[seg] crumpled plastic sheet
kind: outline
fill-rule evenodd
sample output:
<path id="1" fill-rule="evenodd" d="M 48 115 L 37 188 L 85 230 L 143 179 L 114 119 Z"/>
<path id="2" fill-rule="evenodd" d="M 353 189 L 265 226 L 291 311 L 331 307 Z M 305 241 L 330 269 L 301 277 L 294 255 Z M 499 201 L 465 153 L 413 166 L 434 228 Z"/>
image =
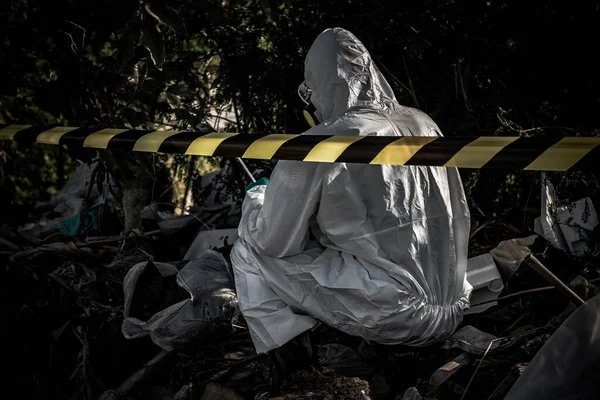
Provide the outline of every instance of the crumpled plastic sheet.
<path id="1" fill-rule="evenodd" d="M 318 350 L 319 362 L 323 373 L 328 374 L 335 374 L 352 377 L 358 377 L 367 375 L 371 372 L 358 353 L 351 348 L 343 345 L 334 343 L 320 346 Z"/>
<path id="2" fill-rule="evenodd" d="M 493 350 L 500 347 L 500 342 L 496 342 L 497 337 L 487 333 L 483 332 L 472 326 L 468 325 L 461 328 L 454 333 L 451 338 L 445 341 L 442 346 L 447 349 L 459 349 L 467 353 L 481 356 L 489 350 Z"/>
<path id="3" fill-rule="evenodd" d="M 208 250 L 223 248 L 231 245 L 238 239 L 237 228 L 231 229 L 203 230 L 198 232 L 192 244 L 182 259 L 186 260 L 193 259 L 198 257 L 198 255 Z"/>
<path id="4" fill-rule="evenodd" d="M 409 387 L 405 392 L 400 400 L 422 400 L 423 398 L 416 387 Z"/>
<path id="5" fill-rule="evenodd" d="M 597 295 L 581 306 L 563 323 L 539 351 L 506 396 L 505 400 L 537 399 L 554 400 L 596 399 L 600 398 L 600 381 L 597 374 L 600 369 L 600 296 Z"/>
<path id="6" fill-rule="evenodd" d="M 227 187 L 227 182 L 231 180 L 232 168 L 228 166 L 224 168 L 205 174 L 201 178 L 199 188 L 200 195 L 204 200 L 202 207 L 210 207 L 226 205 L 230 205 L 231 207 L 228 216 L 232 218 L 239 217 L 241 210 L 239 202 Z"/>
<path id="7" fill-rule="evenodd" d="M 124 318 L 122 326 L 122 332 L 126 339 L 142 338 L 149 335 L 153 342 L 166 351 L 170 351 L 208 334 L 216 324 L 221 322 L 230 323 L 237 307 L 237 300 L 232 277 L 227 261 L 220 253 L 211 250 L 206 252 L 196 259 L 189 262 L 179 271 L 174 265 L 156 262 L 155 264 L 160 274 L 164 277 L 176 275 L 176 283 L 190 294 L 190 298 L 179 302 L 155 313 L 147 322 L 131 317 L 132 300 L 137 282 L 148 263 L 144 262 L 137 264 L 128 271 L 123 283 L 125 295 Z"/>
<path id="8" fill-rule="evenodd" d="M 60 191 L 57 196 L 48 201 L 40 202 L 36 203 L 35 209 L 40 212 L 45 212 L 52 211 L 59 216 L 48 220 L 43 220 L 20 227 L 19 231 L 28 233 L 36 237 L 42 237 L 61 230 L 67 234 L 73 234 L 77 230 L 79 218 L 79 214 L 83 211 L 85 198 L 93 175 L 93 171 L 96 166 L 96 163 L 89 164 L 81 163 L 75 169 L 71 176 Z M 88 199 L 87 209 L 91 210 L 102 205 L 106 207 L 111 207 L 116 206 L 113 193 L 118 193 L 119 189 L 112 178 L 108 182 L 104 182 L 103 187 L 104 194 L 100 192 L 95 182 L 92 184 Z M 78 216 L 74 222 L 69 222 L 68 219 Z M 110 191 L 107 187 L 107 184 L 111 186 Z M 74 225 L 69 228 L 69 224 Z M 64 222 L 68 225 L 63 226 Z"/>

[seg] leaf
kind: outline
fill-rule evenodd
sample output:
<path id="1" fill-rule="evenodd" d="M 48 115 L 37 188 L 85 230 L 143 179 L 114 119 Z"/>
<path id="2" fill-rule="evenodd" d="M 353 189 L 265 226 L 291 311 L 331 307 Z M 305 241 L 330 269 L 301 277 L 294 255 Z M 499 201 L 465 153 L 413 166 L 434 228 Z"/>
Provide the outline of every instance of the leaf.
<path id="1" fill-rule="evenodd" d="M 140 73 L 140 77 L 138 79 L 137 90 L 139 91 L 142 87 L 146 79 L 148 74 L 149 64 L 147 63 L 141 63 Z"/>
<path id="2" fill-rule="evenodd" d="M 152 4 L 146 3 L 145 6 L 146 11 L 153 17 L 163 24 L 174 30 L 177 34 L 186 34 L 187 32 L 186 28 L 184 24 L 177 14 L 172 10 L 162 5 L 158 4 Z"/>
<path id="3" fill-rule="evenodd" d="M 125 33 L 121 36 L 118 47 L 117 62 L 117 68 L 120 70 L 124 69 L 128 61 L 133 57 L 136 43 L 139 39 L 141 32 L 137 26 L 130 26 Z"/>
<path id="4" fill-rule="evenodd" d="M 142 43 L 145 48 L 149 51 L 151 58 L 155 66 L 160 70 L 162 70 L 163 65 L 165 58 L 165 51 L 163 39 L 157 29 L 153 26 L 149 26 L 144 28 L 142 32 Z"/>
<path id="5" fill-rule="evenodd" d="M 51 333 L 51 336 L 56 340 L 58 340 L 62 335 L 71 322 L 71 320 L 69 320 L 60 327 Z"/>
<path id="6" fill-rule="evenodd" d="M 103 163 L 98 164 L 98 169 L 96 175 L 96 183 L 97 189 L 100 194 L 103 193 L 103 186 L 105 179 L 106 174 L 105 167 Z"/>
<path id="7" fill-rule="evenodd" d="M 269 21 L 276 25 L 275 18 L 275 13 L 271 8 L 268 0 L 261 0 L 263 10 Z"/>
<path id="8" fill-rule="evenodd" d="M 134 129 L 142 123 L 140 122 L 142 122 L 138 116 L 138 112 L 137 114 L 133 109 L 128 107 L 124 109 L 122 114 L 125 121 L 125 125 L 130 129 Z"/>
<path id="9" fill-rule="evenodd" d="M 174 94 L 181 96 L 187 96 L 192 94 L 192 90 L 188 87 L 183 85 L 176 85 L 178 86 L 173 86 L 169 87 L 167 91 Z"/>
<path id="10" fill-rule="evenodd" d="M 74 379 L 79 373 L 81 369 L 81 364 L 77 365 L 68 379 L 69 381 Z"/>
<path id="11" fill-rule="evenodd" d="M 176 109 L 181 105 L 181 101 L 179 96 L 173 93 L 167 92 L 166 93 L 166 99 L 171 108 Z"/>
<path id="12" fill-rule="evenodd" d="M 188 119 L 193 118 L 193 117 L 189 111 L 183 108 L 180 108 L 175 110 L 175 116 L 178 120 L 182 120 L 187 122 Z"/>

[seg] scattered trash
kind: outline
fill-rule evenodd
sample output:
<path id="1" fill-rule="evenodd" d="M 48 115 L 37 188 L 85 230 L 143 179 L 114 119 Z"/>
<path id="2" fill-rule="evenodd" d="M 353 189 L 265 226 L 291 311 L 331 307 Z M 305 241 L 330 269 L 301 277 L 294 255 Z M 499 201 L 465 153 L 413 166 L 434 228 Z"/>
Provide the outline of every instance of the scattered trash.
<path id="1" fill-rule="evenodd" d="M 465 314 L 471 314 L 480 313 L 498 304 L 492 300 L 496 300 L 504 288 L 503 282 L 497 267 L 491 254 L 487 253 L 467 260 L 467 280 L 473 287 L 470 299 L 471 307 L 465 311 Z"/>
<path id="2" fill-rule="evenodd" d="M 97 231 L 99 227 L 98 223 L 99 213 L 98 209 L 89 211 L 85 215 L 84 222 L 81 222 L 82 214 L 78 214 L 73 217 L 67 219 L 60 224 L 60 232 L 64 234 L 74 236 L 78 235 L 80 227 L 85 231 L 93 232 Z"/>
<path id="3" fill-rule="evenodd" d="M 163 350 L 158 353 L 158 354 L 145 364 L 125 381 L 115 390 L 108 390 L 101 396 L 99 400 L 117 400 L 121 398 L 124 398 L 142 382 L 147 379 L 150 374 L 163 362 L 164 362 L 169 355 L 169 353 Z"/>
<path id="4" fill-rule="evenodd" d="M 227 190 L 228 185 L 232 182 L 233 166 L 226 166 L 225 168 L 217 170 L 202 176 L 198 185 L 193 189 L 197 192 L 197 197 L 204 201 L 199 205 L 205 208 L 210 208 L 227 206 L 228 211 L 226 217 L 231 226 L 237 226 L 241 215 L 241 198 L 237 197 L 235 191 Z M 243 182 L 247 179 L 244 175 Z M 257 176 L 255 171 L 253 175 Z"/>
<path id="5" fill-rule="evenodd" d="M 414 387 L 410 387 L 399 400 L 423 400 L 423 396 L 419 393 L 418 389 Z"/>
<path id="6" fill-rule="evenodd" d="M 164 350 L 171 351 L 193 340 L 200 340 L 218 327 L 221 322 L 230 323 L 237 304 L 237 300 L 227 262 L 222 255 L 214 251 L 207 251 L 197 259 L 189 261 L 180 271 L 173 264 L 146 262 L 138 264 L 130 269 L 124 280 L 125 302 L 122 332 L 127 339 L 141 338 L 149 335 L 153 342 Z M 145 271 L 154 271 L 147 280 L 151 285 L 145 290 L 157 290 L 151 295 L 156 299 L 160 299 L 160 308 L 153 310 L 153 314 L 143 311 L 139 314 L 132 314 L 140 311 L 133 308 L 138 291 L 137 284 L 149 273 Z M 160 282 L 176 275 L 176 284 L 187 292 L 187 298 L 181 299 L 177 293 L 175 285 L 166 283 L 160 287 Z M 140 315 L 143 319 L 137 318 L 133 315 Z"/>
<path id="7" fill-rule="evenodd" d="M 222 229 L 220 230 L 202 230 L 197 234 L 188 251 L 183 258 L 185 260 L 195 259 L 201 254 L 208 250 L 214 250 L 232 245 L 238 239 L 237 229 Z"/>
<path id="8" fill-rule="evenodd" d="M 588 249 L 588 239 L 593 230 L 599 223 L 597 214 L 592 201 L 589 197 L 581 199 L 567 206 L 557 206 L 557 200 L 554 187 L 548 180 L 544 178 L 545 174 L 542 174 L 542 215 L 535 220 L 535 232 L 542 236 L 556 247 L 565 251 L 575 256 L 583 256 Z"/>
<path id="9" fill-rule="evenodd" d="M 182 387 L 176 394 L 173 398 L 173 400 L 192 400 L 193 392 L 194 387 L 193 384 L 187 384 L 182 386 Z"/>
<path id="10" fill-rule="evenodd" d="M 443 343 L 443 347 L 448 348 L 459 349 L 467 353 L 474 355 L 482 355 L 490 349 L 492 350 L 501 346 L 500 342 L 496 342 L 496 337 L 490 334 L 483 332 L 472 326 L 465 326 L 457 331 L 452 337 Z"/>
<path id="11" fill-rule="evenodd" d="M 578 275 L 570 282 L 569 287 L 576 295 L 586 301 L 590 296 L 590 285 L 588 281 L 582 276 Z"/>
<path id="12" fill-rule="evenodd" d="M 205 392 L 201 398 L 201 400 L 244 400 L 243 397 L 239 396 L 236 392 L 228 388 L 222 386 L 216 383 L 210 383 L 206 388 Z"/>
<path id="13" fill-rule="evenodd" d="M 461 353 L 456 357 L 439 368 L 432 374 L 429 380 L 430 390 L 435 392 L 443 384 L 461 369 L 471 364 L 473 357 L 467 353 Z M 417 388 L 410 388 L 415 390 Z M 405 395 L 406 398 L 406 392 Z"/>
<path id="14" fill-rule="evenodd" d="M 19 367 L 19 377 L 35 376 L 39 384 L 22 386 L 27 398 L 41 397 L 42 390 L 55 398 L 80 398 L 84 400 L 165 399 L 177 400 L 208 399 L 380 399 L 410 400 L 427 399 L 501 400 L 510 392 L 509 398 L 570 398 L 568 392 L 599 397 L 591 372 L 599 366 L 596 338 L 599 291 L 597 266 L 572 256 L 585 242 L 574 241 L 562 250 L 538 235 L 529 236 L 500 218 L 480 224 L 470 246 L 474 256 L 468 260 L 467 279 L 472 286 L 471 307 L 453 335 L 436 345 L 418 347 L 382 345 L 360 336 L 350 336 L 322 322 L 268 354 L 257 354 L 245 320 L 238 309 L 228 254 L 237 238 L 236 212 L 232 202 L 226 203 L 205 187 L 209 205 L 190 207 L 187 215 L 175 215 L 173 209 L 154 203 L 142 210 L 144 229 L 124 236 L 116 233 L 79 238 L 70 237 L 80 225 L 94 227 L 93 218 L 114 206 L 97 200 L 93 191 L 87 206 L 76 209 L 74 202 L 41 204 L 42 219 L 21 232 L 0 225 L 0 252 L 7 276 L 5 304 L 7 314 L 19 316 L 13 330 L 24 340 L 16 343 L 20 359 L 27 360 L 27 367 Z M 43 231 L 59 233 L 44 241 L 36 236 Z M 269 329 L 288 329 L 275 318 Z M 80 178 L 90 172 L 80 167 Z M 212 181 L 212 185 L 223 187 L 224 182 Z M 552 285 L 540 287 L 547 280 Z"/>
<path id="15" fill-rule="evenodd" d="M 240 361 L 233 362 L 220 370 L 210 377 L 210 381 L 218 383 L 238 393 L 255 393 L 273 385 L 276 381 L 278 376 L 274 364 L 264 355 L 257 355 L 253 352 L 252 355 Z"/>
<path id="16" fill-rule="evenodd" d="M 358 353 L 349 347 L 339 344 L 327 344 L 318 348 L 319 363 L 324 374 L 336 374 L 351 377 L 359 377 L 368 375 L 372 372 L 365 364 Z"/>
<path id="17" fill-rule="evenodd" d="M 90 233 L 97 229 L 102 207 L 104 213 L 108 214 L 115 210 L 115 194 L 119 193 L 118 186 L 110 177 L 103 185 L 97 185 L 98 162 L 89 164 L 82 163 L 78 165 L 57 196 L 48 201 L 36 203 L 35 211 L 47 215 L 39 221 L 22 226 L 18 231 L 27 233 L 36 237 L 46 237 L 53 233 L 60 232 L 74 236 L 78 234 L 80 227 Z M 80 224 L 81 215 L 85 215 L 84 225 Z"/>

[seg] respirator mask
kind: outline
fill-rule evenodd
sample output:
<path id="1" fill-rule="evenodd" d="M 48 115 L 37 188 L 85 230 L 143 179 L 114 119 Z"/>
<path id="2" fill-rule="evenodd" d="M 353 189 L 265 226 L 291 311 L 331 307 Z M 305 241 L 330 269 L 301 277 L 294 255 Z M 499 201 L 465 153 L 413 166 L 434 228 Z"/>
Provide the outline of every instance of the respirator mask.
<path id="1" fill-rule="evenodd" d="M 310 100 L 312 93 L 311 89 L 307 86 L 305 82 L 302 82 L 298 88 L 298 94 L 301 100 L 305 103 L 305 107 L 303 110 L 303 114 L 306 121 L 310 127 L 315 126 L 318 122 L 316 115 L 316 108 Z"/>

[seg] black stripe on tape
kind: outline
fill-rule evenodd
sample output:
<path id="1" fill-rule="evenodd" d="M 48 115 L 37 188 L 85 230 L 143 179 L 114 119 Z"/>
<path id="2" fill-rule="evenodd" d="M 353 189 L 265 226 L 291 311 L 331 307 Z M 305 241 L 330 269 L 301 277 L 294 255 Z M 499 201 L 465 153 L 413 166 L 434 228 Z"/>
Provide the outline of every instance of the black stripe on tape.
<path id="1" fill-rule="evenodd" d="M 600 146 L 597 146 L 594 148 L 580 160 L 568 170 L 571 171 L 579 171 L 584 170 L 591 171 L 596 173 L 600 172 Z"/>
<path id="2" fill-rule="evenodd" d="M 86 138 L 92 133 L 97 132 L 102 129 L 94 128 L 78 128 L 74 130 L 66 133 L 61 136 L 59 140 L 59 145 L 61 146 L 65 145 L 69 147 L 77 147 L 81 148 Z"/>
<path id="3" fill-rule="evenodd" d="M 481 168 L 499 168 L 524 169 L 549 148 L 562 139 L 559 137 L 554 138 L 540 137 L 534 137 L 530 138 L 520 138 L 506 146 Z"/>
<path id="4" fill-rule="evenodd" d="M 24 144 L 34 144 L 41 133 L 45 131 L 53 128 L 59 125 L 55 124 L 54 125 L 40 126 L 35 126 L 16 132 L 13 138 L 13 140 L 19 143 Z"/>
<path id="5" fill-rule="evenodd" d="M 118 134 L 112 137 L 107 144 L 107 148 L 113 150 L 117 150 L 132 151 L 134 146 L 138 139 L 147 134 L 154 131 L 129 130 Z"/>
<path id="6" fill-rule="evenodd" d="M 477 139 L 477 137 L 440 137 L 425 145 L 414 154 L 406 163 L 406 165 L 442 166 L 444 165 L 465 146 Z"/>
<path id="7" fill-rule="evenodd" d="M 273 157 L 274 159 L 291 160 L 303 160 L 316 145 L 332 136 L 301 135 L 285 142 L 276 152 Z"/>
<path id="8" fill-rule="evenodd" d="M 251 144 L 257 140 L 268 135 L 262 134 L 241 134 L 226 139 L 222 142 L 219 145 L 215 150 L 213 156 L 233 157 L 242 157 Z"/>
<path id="9" fill-rule="evenodd" d="M 158 150 L 159 153 L 172 153 L 185 154 L 185 153 L 192 142 L 199 137 L 204 136 L 204 134 L 197 132 L 181 132 L 169 137 L 163 141 Z"/>
<path id="10" fill-rule="evenodd" d="M 362 139 L 350 145 L 338 158 L 335 162 L 354 163 L 369 163 L 388 145 L 400 139 L 400 137 L 392 136 L 367 136 Z"/>

